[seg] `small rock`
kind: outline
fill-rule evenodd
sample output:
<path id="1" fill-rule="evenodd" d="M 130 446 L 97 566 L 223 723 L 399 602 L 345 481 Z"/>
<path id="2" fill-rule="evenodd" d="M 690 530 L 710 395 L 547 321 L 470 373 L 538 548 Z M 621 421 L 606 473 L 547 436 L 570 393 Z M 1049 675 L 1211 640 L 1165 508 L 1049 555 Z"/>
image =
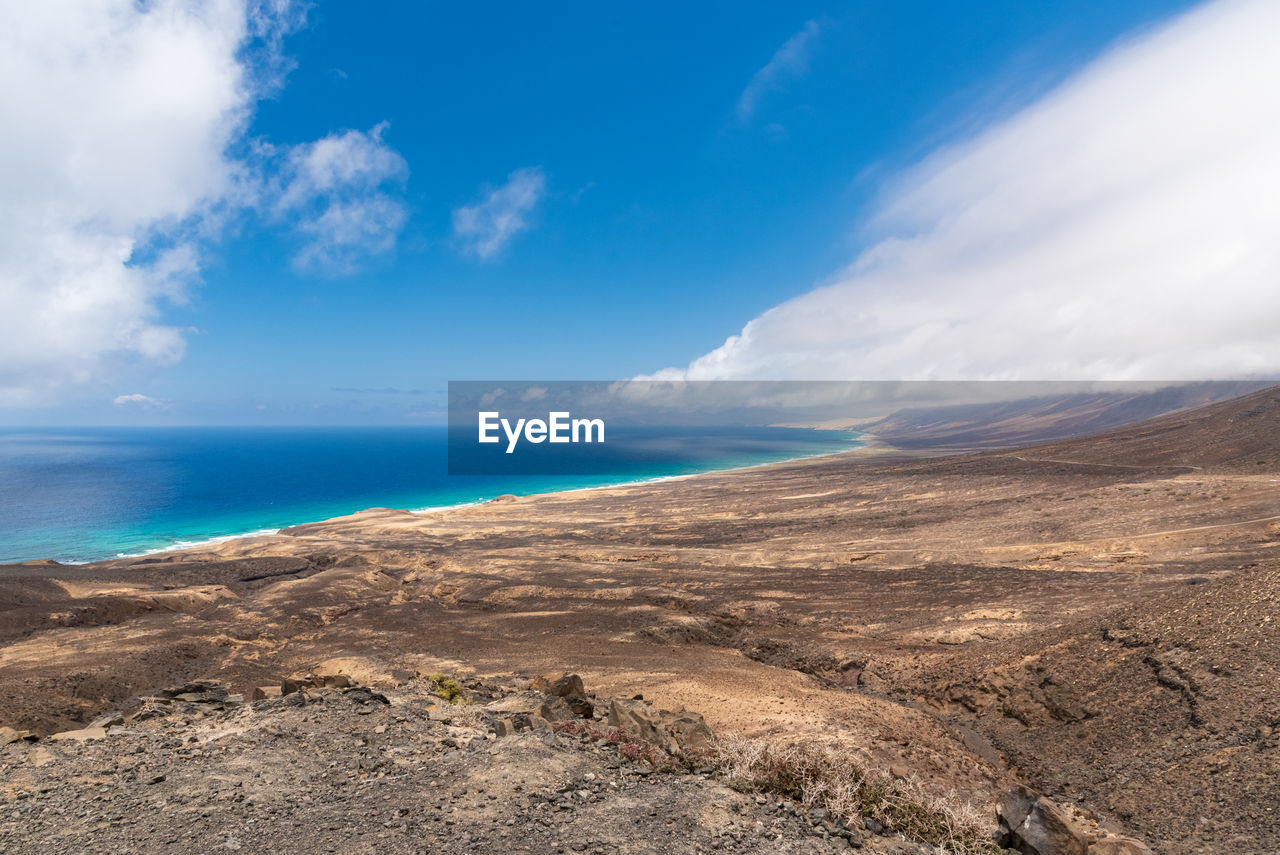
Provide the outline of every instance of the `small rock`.
<path id="1" fill-rule="evenodd" d="M 1088 855 L 1153 855 L 1152 850 L 1140 841 L 1125 837 L 1114 837 L 1103 839 L 1090 844 L 1088 850 Z"/>
<path id="2" fill-rule="evenodd" d="M 28 760 L 33 766 L 42 767 L 56 760 L 56 756 L 46 748 L 42 747 L 36 747 L 28 753 Z"/>

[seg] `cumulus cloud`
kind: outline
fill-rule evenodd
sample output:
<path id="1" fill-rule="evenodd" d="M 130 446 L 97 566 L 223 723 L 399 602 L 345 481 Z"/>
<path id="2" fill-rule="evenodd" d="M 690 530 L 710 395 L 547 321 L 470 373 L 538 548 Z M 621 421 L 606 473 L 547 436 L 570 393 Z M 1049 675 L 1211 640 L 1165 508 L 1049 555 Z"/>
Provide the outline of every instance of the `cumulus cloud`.
<path id="1" fill-rule="evenodd" d="M 660 372 L 658 377 L 816 379 L 1081 379 L 1168 380 L 1262 376 L 1280 373 L 1280 269 L 1280 6 L 1270 0 L 1219 0 L 1117 46 L 1040 100 L 968 141 L 939 151 L 890 187 L 869 227 L 880 235 L 829 284 L 772 309 L 685 369 Z"/>
<path id="2" fill-rule="evenodd" d="M 527 167 L 512 172 L 504 185 L 484 191 L 479 201 L 453 210 L 453 235 L 465 252 L 485 261 L 498 253 L 514 236 L 528 228 L 528 218 L 546 193 L 546 177 L 541 167 Z"/>
<path id="3" fill-rule="evenodd" d="M 383 122 L 367 132 L 350 130 L 297 146 L 286 152 L 282 188 L 275 204 L 277 214 L 287 216 L 306 240 L 293 261 L 299 270 L 338 273 L 353 271 L 364 258 L 390 251 L 407 217 L 404 205 L 386 189 L 402 184 L 409 170 L 402 156 L 381 139 L 388 126 Z"/>
<path id="4" fill-rule="evenodd" d="M 189 4 L 52 0 L 40 3 L 5 4 L 0 15 L 0 122 L 6 129 L 0 147 L 0 331 L 0 404 L 20 402 L 53 385 L 89 379 L 111 355 L 129 354 L 168 363 L 183 354 L 182 332 L 159 321 L 158 299 L 179 294 L 178 279 L 190 270 L 195 251 L 182 224 L 201 210 L 230 195 L 236 183 L 235 166 L 222 155 L 246 117 L 248 79 L 233 56 L 250 37 L 245 10 L 225 1 L 200 7 Z M 136 263 L 135 253 L 158 229 L 173 233 L 177 246 L 149 263 Z"/>
<path id="5" fill-rule="evenodd" d="M 821 29 L 817 20 L 809 20 L 801 30 L 789 38 L 774 54 L 768 63 L 753 76 L 738 99 L 735 112 L 739 122 L 746 123 L 753 118 L 764 95 L 783 86 L 787 80 L 802 77 L 808 73 L 811 55 Z"/>
<path id="6" fill-rule="evenodd" d="M 279 49 L 284 36 L 303 22 L 304 4 L 282 0 L 149 0 L 44 0 L 0 5 L 0 187 L 0 406 L 43 401 L 67 386 L 97 380 L 123 360 L 172 363 L 184 354 L 184 330 L 164 322 L 165 303 L 179 300 L 198 277 L 201 254 L 231 212 L 267 203 L 271 184 L 248 159 L 237 157 L 255 102 L 282 84 L 290 64 Z M 377 248 L 385 246 L 387 229 L 404 216 L 373 196 L 345 193 L 339 180 L 347 174 L 336 167 L 326 193 L 366 208 L 316 206 L 315 218 L 304 222 L 315 256 L 343 258 L 357 228 L 349 221 L 364 215 L 383 226 L 362 235 Z M 356 184 L 368 178 L 357 170 Z"/>

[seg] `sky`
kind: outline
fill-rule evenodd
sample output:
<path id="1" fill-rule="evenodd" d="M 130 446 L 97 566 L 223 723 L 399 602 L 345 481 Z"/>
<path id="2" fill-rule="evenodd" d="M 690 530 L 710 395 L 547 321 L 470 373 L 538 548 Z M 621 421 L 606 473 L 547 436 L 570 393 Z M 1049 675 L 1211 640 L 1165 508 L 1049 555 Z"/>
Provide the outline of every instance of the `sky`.
<path id="1" fill-rule="evenodd" d="M 275 0 L 50 0 L 41 4 L 1 1 L 0 6 L 0 424 L 407 424 L 439 420 L 447 380 L 663 377 L 790 379 L 1211 379 L 1280 374 L 1280 242 L 1280 8 L 1268 0 L 1073 0 L 955 4 L 924 2 L 617 4 L 361 4 Z"/>

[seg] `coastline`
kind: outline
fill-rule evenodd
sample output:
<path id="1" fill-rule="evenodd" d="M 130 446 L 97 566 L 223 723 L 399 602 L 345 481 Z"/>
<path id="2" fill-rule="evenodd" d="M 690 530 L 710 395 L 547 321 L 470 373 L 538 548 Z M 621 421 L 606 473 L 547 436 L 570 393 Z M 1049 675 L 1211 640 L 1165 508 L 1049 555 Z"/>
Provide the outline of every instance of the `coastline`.
<path id="1" fill-rule="evenodd" d="M 911 780 L 993 829 L 1001 794 L 1020 785 L 1090 813 L 1098 833 L 1136 835 L 1173 854 L 1192 855 L 1249 827 L 1261 853 L 1274 851 L 1280 823 L 1257 825 L 1256 805 L 1276 798 L 1276 754 L 1238 750 L 1239 735 L 1273 727 L 1279 631 L 1270 619 L 1280 581 L 1273 548 L 1278 402 L 1272 392 L 1096 437 L 977 454 L 894 454 L 873 436 L 837 453 L 613 486 L 576 489 L 425 513 L 380 508 L 267 536 L 169 552 L 170 558 L 108 561 L 82 567 L 12 566 L 0 573 L 10 606 L 0 614 L 1 723 L 37 738 L 0 751 L 36 798 L 102 770 L 85 750 L 127 754 L 132 739 L 188 740 L 198 719 L 181 706 L 156 719 L 156 698 L 206 685 L 239 697 L 235 710 L 202 720 L 221 734 L 234 716 L 297 729 L 289 744 L 317 745 L 317 727 L 333 735 L 349 765 L 316 792 L 364 780 L 396 780 L 405 757 L 385 752 L 416 715 L 424 728 L 432 718 L 408 694 L 437 674 L 501 699 L 505 707 L 477 725 L 478 751 L 440 753 L 452 771 L 528 740 L 523 769 L 557 769 L 564 756 L 540 734 L 516 729 L 510 705 L 538 675 L 577 674 L 599 699 L 641 696 L 657 710 L 694 710 L 728 747 L 759 739 L 841 752 L 875 780 Z M 346 694 L 281 700 L 267 692 L 309 674 L 342 677 L 384 697 L 366 718 L 332 718 Z M 137 779 L 149 799 L 172 784 L 202 795 L 220 776 L 221 742 Z M 1204 790 L 1206 767 L 1232 783 L 1214 804 L 1221 826 L 1206 828 L 1185 810 Z M 1178 666 L 1206 675 L 1191 724 L 1184 692 L 1170 689 Z M 279 768 L 291 762 L 271 744 L 245 737 L 246 753 Z M 1176 770 L 1155 778 L 1114 783 L 1111 766 Z M 349 748 L 377 725 L 383 738 L 357 756 Z M 86 727 L 108 713 L 127 720 L 124 729 Z M 412 770 L 442 768 L 410 759 Z"/>
<path id="2" fill-rule="evenodd" d="M 878 454 L 891 453 L 898 450 L 873 435 L 848 428 L 822 428 L 811 425 L 796 425 L 791 427 L 815 430 L 836 430 L 851 433 L 853 446 L 838 451 L 807 454 L 738 466 L 717 467 L 693 472 L 633 478 L 600 484 L 532 491 L 517 495 L 522 498 L 560 495 L 671 482 L 717 474 L 746 471 L 855 454 Z M 197 540 L 182 539 L 162 546 L 136 551 L 80 560 L 52 558 L 48 556 L 11 563 L 16 565 L 53 562 L 65 566 L 83 566 L 103 562 L 136 559 L 191 550 L 196 551 L 256 537 L 269 537 L 291 528 L 322 524 L 331 520 L 362 513 L 377 505 L 348 513 L 297 522 L 289 522 L 273 528 L 258 528 L 239 533 L 220 534 Z M 452 503 L 403 509 L 415 515 L 425 515 L 458 510 L 484 505 L 507 493 L 499 492 L 494 495 Z"/>

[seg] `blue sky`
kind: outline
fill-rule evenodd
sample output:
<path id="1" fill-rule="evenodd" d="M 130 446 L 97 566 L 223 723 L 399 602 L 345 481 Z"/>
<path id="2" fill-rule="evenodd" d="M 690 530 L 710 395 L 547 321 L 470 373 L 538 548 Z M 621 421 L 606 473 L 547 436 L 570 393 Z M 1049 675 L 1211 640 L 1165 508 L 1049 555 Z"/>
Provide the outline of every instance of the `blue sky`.
<path id="1" fill-rule="evenodd" d="M 22 353 L 10 357 L 8 406 L 0 406 L 0 423 L 144 423 L 411 422 L 431 418 L 448 379 L 609 379 L 691 364 L 772 308 L 834 279 L 882 235 L 885 194 L 918 164 L 1034 105 L 1122 38 L 1157 27 L 1195 4 L 1149 0 L 1030 2 L 969 3 L 642 4 L 502 5 L 320 2 L 241 41 L 236 62 L 259 50 L 276 76 L 217 115 L 239 116 L 213 146 L 220 161 L 252 174 L 253 191 L 229 190 L 231 178 L 199 200 L 140 214 L 119 228 L 136 238 L 134 265 L 149 263 L 166 247 L 192 247 L 176 300 L 148 288 L 139 317 L 174 333 L 164 346 L 109 341 L 64 377 L 53 358 L 36 380 L 24 378 Z M 319 141 L 349 132 L 373 164 L 346 185 L 329 185 L 301 166 Z M 325 211 L 365 222 L 368 232 L 325 232 Z"/>

